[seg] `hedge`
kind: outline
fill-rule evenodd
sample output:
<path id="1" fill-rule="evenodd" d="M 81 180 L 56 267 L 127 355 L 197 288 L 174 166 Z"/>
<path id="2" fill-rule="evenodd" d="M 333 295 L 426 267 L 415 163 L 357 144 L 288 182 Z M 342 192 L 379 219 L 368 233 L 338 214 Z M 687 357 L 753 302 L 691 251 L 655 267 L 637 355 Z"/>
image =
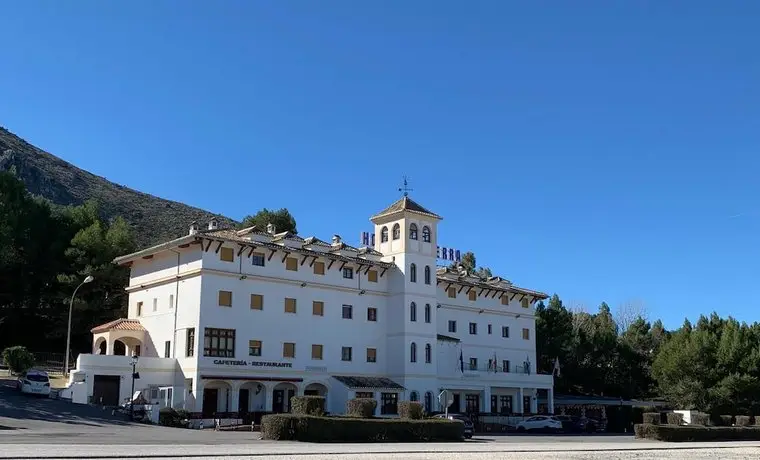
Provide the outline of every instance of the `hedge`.
<path id="1" fill-rule="evenodd" d="M 291 400 L 292 413 L 298 415 L 307 415 L 322 416 L 325 412 L 325 398 L 321 396 L 294 396 Z"/>
<path id="2" fill-rule="evenodd" d="M 751 425 L 751 416 L 737 415 L 736 418 L 736 426 L 746 427 Z"/>
<path id="3" fill-rule="evenodd" d="M 691 414 L 691 425 L 707 426 L 709 422 L 709 417 L 707 414 L 701 413 L 696 413 L 696 412 Z"/>
<path id="4" fill-rule="evenodd" d="M 398 413 L 401 419 L 413 419 L 418 420 L 423 418 L 424 414 L 424 410 L 422 404 L 418 402 L 408 401 L 399 401 L 398 404 Z"/>
<path id="5" fill-rule="evenodd" d="M 272 414 L 263 416 L 261 428 L 262 439 L 271 440 L 292 440 L 304 442 L 425 442 L 460 441 L 464 439 L 464 424 L 459 420 L 433 419 L 418 420 L 404 419 L 386 419 L 382 418 L 364 419 L 353 417 L 320 417 L 290 414 Z"/>
<path id="6" fill-rule="evenodd" d="M 367 398 L 358 398 L 356 399 L 351 399 L 347 401 L 347 415 L 350 417 L 369 418 L 373 416 L 378 403 L 375 399 Z"/>
<path id="7" fill-rule="evenodd" d="M 173 427 L 186 427 L 185 419 L 186 420 L 190 419 L 190 414 L 184 410 L 176 410 L 170 407 L 160 408 L 159 415 L 159 424 L 164 426 Z"/>
<path id="8" fill-rule="evenodd" d="M 658 425 L 660 422 L 660 414 L 658 413 L 649 412 L 647 413 L 643 413 L 642 415 L 643 423 L 646 424 L 651 424 Z"/>
<path id="9" fill-rule="evenodd" d="M 661 425 L 646 424 L 636 424 L 634 427 L 636 438 L 656 440 L 671 442 L 679 442 L 738 441 L 742 440 L 751 441 L 760 441 L 760 427 L 708 427 L 691 425 L 687 426 Z"/>
<path id="10" fill-rule="evenodd" d="M 666 415 L 668 425 L 682 425 L 684 424 L 683 415 L 684 414 L 672 412 L 668 412 Z"/>

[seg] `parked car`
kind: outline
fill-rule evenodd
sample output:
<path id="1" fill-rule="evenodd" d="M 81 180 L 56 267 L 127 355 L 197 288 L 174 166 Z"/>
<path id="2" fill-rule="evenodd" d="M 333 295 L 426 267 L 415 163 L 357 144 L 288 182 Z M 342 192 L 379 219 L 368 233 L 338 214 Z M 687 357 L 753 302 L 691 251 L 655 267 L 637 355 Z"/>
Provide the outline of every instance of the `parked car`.
<path id="1" fill-rule="evenodd" d="M 51 392 L 50 380 L 48 374 L 44 371 L 32 369 L 20 376 L 17 382 L 17 387 L 23 394 L 31 394 L 45 396 L 49 396 Z"/>
<path id="2" fill-rule="evenodd" d="M 464 424 L 464 434 L 465 438 L 469 439 L 473 437 L 474 431 L 474 425 L 470 418 L 465 415 L 461 414 L 448 414 L 448 420 L 461 420 Z M 447 418 L 446 414 L 439 414 L 434 416 L 434 418 Z"/>
<path id="3" fill-rule="evenodd" d="M 533 431 L 548 431 L 557 432 L 562 430 L 563 426 L 560 420 L 553 416 L 533 416 L 517 424 L 517 430 L 522 432 Z"/>
<path id="4" fill-rule="evenodd" d="M 570 433 L 588 433 L 597 432 L 599 423 L 596 420 L 585 417 L 572 416 L 568 415 L 559 415 L 554 417 L 561 421 L 563 432 Z"/>

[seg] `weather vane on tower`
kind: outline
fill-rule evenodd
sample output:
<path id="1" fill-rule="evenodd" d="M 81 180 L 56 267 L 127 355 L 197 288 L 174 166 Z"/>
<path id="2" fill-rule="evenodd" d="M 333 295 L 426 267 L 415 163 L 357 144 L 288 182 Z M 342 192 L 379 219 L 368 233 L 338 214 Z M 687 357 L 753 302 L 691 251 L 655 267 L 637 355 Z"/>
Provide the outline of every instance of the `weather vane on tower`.
<path id="1" fill-rule="evenodd" d="M 408 179 L 406 175 L 404 175 L 403 178 L 403 186 L 398 189 L 401 192 L 403 192 L 403 196 L 408 196 L 409 192 L 414 190 L 408 187 Z"/>

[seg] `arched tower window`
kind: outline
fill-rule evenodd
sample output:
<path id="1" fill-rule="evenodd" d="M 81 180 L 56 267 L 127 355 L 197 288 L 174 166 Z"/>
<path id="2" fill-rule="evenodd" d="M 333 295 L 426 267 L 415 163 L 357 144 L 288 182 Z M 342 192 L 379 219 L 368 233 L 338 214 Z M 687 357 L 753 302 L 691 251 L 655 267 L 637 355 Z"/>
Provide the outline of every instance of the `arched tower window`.
<path id="1" fill-rule="evenodd" d="M 423 226 L 422 232 L 422 236 L 423 242 L 431 242 L 431 232 L 429 227 L 427 226 Z"/>
<path id="2" fill-rule="evenodd" d="M 416 283 L 416 264 L 412 263 L 410 266 L 410 282 Z"/>
<path id="3" fill-rule="evenodd" d="M 417 348 L 416 343 L 412 342 L 410 348 L 410 360 L 413 364 L 417 362 Z"/>
<path id="4" fill-rule="evenodd" d="M 419 401 L 419 395 L 417 391 L 412 391 L 410 394 L 410 401 L 414 402 Z"/>
<path id="5" fill-rule="evenodd" d="M 416 304 L 415 302 L 411 302 L 410 309 L 410 321 L 415 322 L 416 322 L 417 319 Z"/>
<path id="6" fill-rule="evenodd" d="M 418 228 L 416 224 L 412 223 L 411 222 L 409 229 L 409 238 L 413 240 L 417 240 L 418 238 Z"/>
<path id="7" fill-rule="evenodd" d="M 393 225 L 392 236 L 393 240 L 401 239 L 400 238 L 400 225 L 397 223 Z"/>
<path id="8" fill-rule="evenodd" d="M 428 285 L 432 284 L 431 283 L 431 271 L 430 266 L 425 266 L 424 273 L 424 283 Z"/>
<path id="9" fill-rule="evenodd" d="M 431 363 L 432 361 L 432 348 L 430 344 L 429 343 L 425 345 L 425 362 L 427 363 Z"/>
<path id="10" fill-rule="evenodd" d="M 388 240 L 388 228 L 387 226 L 383 226 L 381 230 L 381 242 L 387 242 Z"/>
<path id="11" fill-rule="evenodd" d="M 430 304 L 426 304 L 425 307 L 424 311 L 424 315 L 425 323 L 431 323 L 431 308 Z"/>

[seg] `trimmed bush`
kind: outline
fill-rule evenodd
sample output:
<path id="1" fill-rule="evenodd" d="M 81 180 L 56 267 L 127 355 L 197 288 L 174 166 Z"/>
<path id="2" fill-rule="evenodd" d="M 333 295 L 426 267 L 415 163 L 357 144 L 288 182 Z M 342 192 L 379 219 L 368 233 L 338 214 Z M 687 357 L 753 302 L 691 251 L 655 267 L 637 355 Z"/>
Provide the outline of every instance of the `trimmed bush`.
<path id="1" fill-rule="evenodd" d="M 752 425 L 751 424 L 751 416 L 737 415 L 736 418 L 736 426 L 744 427 Z"/>
<path id="2" fill-rule="evenodd" d="M 709 421 L 709 417 L 707 414 L 701 413 L 692 413 L 691 416 L 691 425 L 706 426 L 708 425 Z"/>
<path id="3" fill-rule="evenodd" d="M 35 359 L 33 354 L 27 350 L 27 348 L 23 346 L 12 346 L 3 350 L 3 360 L 13 374 L 21 374 L 29 370 L 34 365 Z"/>
<path id="4" fill-rule="evenodd" d="M 421 403 L 417 402 L 409 401 L 400 401 L 398 404 L 398 411 L 400 418 L 405 419 L 411 419 L 418 420 L 423 418 L 424 413 L 424 409 Z"/>
<path id="5" fill-rule="evenodd" d="M 263 440 L 292 440 L 304 442 L 421 442 L 460 441 L 464 439 L 464 424 L 460 421 L 441 419 L 412 420 L 408 419 L 362 419 L 354 417 L 320 417 L 290 414 L 273 414 L 262 417 L 261 431 Z"/>
<path id="6" fill-rule="evenodd" d="M 188 420 L 190 416 L 188 412 L 184 410 L 176 410 L 170 407 L 160 408 L 159 415 L 159 424 L 164 426 L 173 427 L 186 427 L 185 420 Z"/>
<path id="7" fill-rule="evenodd" d="M 373 417 L 378 402 L 374 399 L 368 398 L 357 398 L 355 399 L 351 399 L 347 401 L 347 416 L 351 417 L 368 418 Z"/>
<path id="8" fill-rule="evenodd" d="M 760 441 L 760 428 L 756 427 L 722 427 L 686 426 L 660 425 L 646 424 L 638 424 L 633 427 L 637 438 L 656 440 L 671 442 L 697 442 L 720 441 L 738 441 L 742 440 L 751 441 Z"/>
<path id="9" fill-rule="evenodd" d="M 642 414 L 643 424 L 647 424 L 658 425 L 660 424 L 660 415 L 659 413 L 647 412 L 649 413 L 644 413 Z"/>
<path id="10" fill-rule="evenodd" d="M 679 426 L 684 424 L 683 415 L 683 414 L 672 412 L 668 412 L 666 415 L 668 425 L 677 425 Z"/>
<path id="11" fill-rule="evenodd" d="M 321 396 L 294 396 L 291 400 L 292 413 L 298 415 L 307 415 L 322 416 L 325 412 L 325 398 Z"/>

